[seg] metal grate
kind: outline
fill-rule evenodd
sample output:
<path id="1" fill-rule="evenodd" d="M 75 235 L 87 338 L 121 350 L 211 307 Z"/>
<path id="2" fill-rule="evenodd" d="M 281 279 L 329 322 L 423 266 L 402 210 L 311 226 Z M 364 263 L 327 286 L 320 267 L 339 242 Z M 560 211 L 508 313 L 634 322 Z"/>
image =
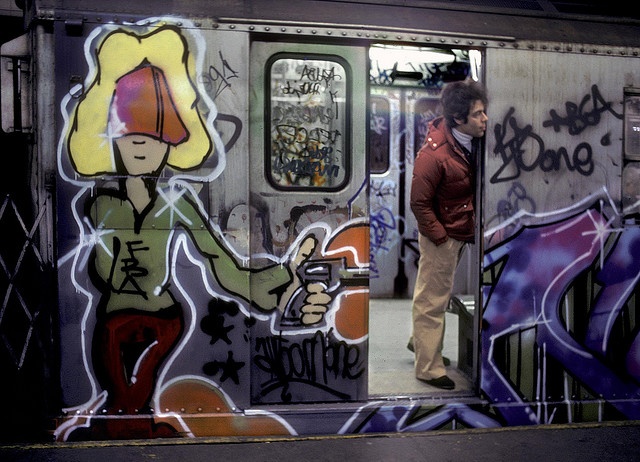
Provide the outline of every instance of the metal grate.
<path id="1" fill-rule="evenodd" d="M 5 349 L 17 369 L 22 368 L 29 348 L 35 324 L 40 313 L 42 291 L 36 289 L 43 282 L 46 266 L 33 239 L 44 215 L 45 207 L 41 207 L 33 223 L 27 224 L 21 215 L 15 202 L 7 194 L 0 207 L 0 227 L 3 231 L 3 239 L 0 248 L 0 293 L 2 297 L 0 305 L 0 346 Z"/>

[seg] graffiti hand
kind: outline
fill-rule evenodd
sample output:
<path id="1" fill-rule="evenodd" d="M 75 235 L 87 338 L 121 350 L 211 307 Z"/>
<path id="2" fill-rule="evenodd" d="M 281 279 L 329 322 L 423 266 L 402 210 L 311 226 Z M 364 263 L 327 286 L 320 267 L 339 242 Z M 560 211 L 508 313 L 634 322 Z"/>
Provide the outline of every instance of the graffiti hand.
<path id="1" fill-rule="evenodd" d="M 295 257 L 291 260 L 290 268 L 294 274 L 297 268 L 309 259 L 314 252 L 318 242 L 315 236 L 309 236 L 302 242 Z"/>
<path id="2" fill-rule="evenodd" d="M 303 240 L 299 247 L 297 252 L 291 260 L 289 264 L 289 269 L 292 275 L 297 275 L 297 268 L 306 262 L 314 253 L 318 242 L 315 236 L 309 236 Z M 284 312 L 285 308 L 296 291 L 303 283 L 300 279 L 294 276 L 293 280 L 291 282 L 282 295 L 280 301 L 279 308 L 281 312 Z"/>
<path id="3" fill-rule="evenodd" d="M 300 318 L 302 325 L 308 325 L 315 324 L 323 320 L 324 316 L 327 312 L 328 306 L 331 300 L 331 296 L 325 292 L 326 286 L 321 283 L 310 283 L 306 285 L 307 295 L 304 300 L 303 305 L 300 309 L 301 316 Z"/>

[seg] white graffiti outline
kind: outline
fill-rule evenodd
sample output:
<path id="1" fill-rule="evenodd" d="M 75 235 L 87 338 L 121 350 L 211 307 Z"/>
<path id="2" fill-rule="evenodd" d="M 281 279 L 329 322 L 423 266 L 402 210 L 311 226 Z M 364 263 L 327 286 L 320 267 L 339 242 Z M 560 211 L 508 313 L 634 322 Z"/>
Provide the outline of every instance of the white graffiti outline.
<path id="1" fill-rule="evenodd" d="M 607 188 L 603 186 L 602 188 L 565 208 L 557 209 L 552 211 L 538 212 L 533 213 L 522 209 L 503 222 L 495 226 L 484 231 L 484 236 L 487 240 L 493 235 L 512 226 L 525 226 L 535 221 L 543 220 L 548 221 L 557 220 L 565 216 L 572 215 L 587 208 L 599 199 L 602 205 L 608 205 L 613 213 L 612 222 L 620 219 L 620 213 L 616 205 Z"/>

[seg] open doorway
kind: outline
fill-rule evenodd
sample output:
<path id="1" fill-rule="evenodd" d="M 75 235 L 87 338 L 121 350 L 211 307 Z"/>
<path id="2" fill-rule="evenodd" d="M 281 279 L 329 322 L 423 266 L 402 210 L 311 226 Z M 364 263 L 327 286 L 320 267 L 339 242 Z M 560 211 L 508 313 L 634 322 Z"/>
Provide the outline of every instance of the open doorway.
<path id="1" fill-rule="evenodd" d="M 409 205 L 409 199 L 414 159 L 424 140 L 429 122 L 439 114 L 439 99 L 443 88 L 450 82 L 470 78 L 479 79 L 481 56 L 479 51 L 440 47 L 414 47 L 379 45 L 370 48 L 370 124 L 369 137 L 370 203 L 370 254 L 371 262 L 369 332 L 369 396 L 422 396 L 450 394 L 473 394 L 476 380 L 477 330 L 475 307 L 478 296 L 478 252 L 474 245 L 466 247 L 457 271 L 450 308 L 447 314 L 443 353 L 450 363 L 446 372 L 456 383 L 455 390 L 445 392 L 416 380 L 413 366 L 414 357 L 408 346 L 412 328 L 412 296 L 419 258 L 417 224 Z"/>

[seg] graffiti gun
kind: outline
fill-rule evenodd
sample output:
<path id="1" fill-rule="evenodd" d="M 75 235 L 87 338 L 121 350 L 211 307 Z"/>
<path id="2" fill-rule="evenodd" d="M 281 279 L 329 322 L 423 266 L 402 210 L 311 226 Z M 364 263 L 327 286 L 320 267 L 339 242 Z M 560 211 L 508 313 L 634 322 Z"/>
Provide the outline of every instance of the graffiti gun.
<path id="1" fill-rule="evenodd" d="M 335 294 L 342 290 L 347 286 L 364 286 L 368 285 L 368 279 L 365 277 L 354 277 L 354 275 L 349 273 L 344 264 L 344 259 L 335 259 L 311 260 L 305 262 L 297 268 L 297 275 L 302 283 L 290 298 L 281 316 L 280 325 L 282 329 L 288 329 L 301 328 L 307 326 L 312 326 L 316 327 L 324 325 L 330 306 L 328 305 L 327 313 L 318 322 L 311 324 L 303 324 L 301 321 L 302 314 L 300 310 L 305 304 L 305 298 L 308 296 L 307 285 L 311 283 L 321 283 L 325 288 L 324 292 L 334 298 Z"/>

